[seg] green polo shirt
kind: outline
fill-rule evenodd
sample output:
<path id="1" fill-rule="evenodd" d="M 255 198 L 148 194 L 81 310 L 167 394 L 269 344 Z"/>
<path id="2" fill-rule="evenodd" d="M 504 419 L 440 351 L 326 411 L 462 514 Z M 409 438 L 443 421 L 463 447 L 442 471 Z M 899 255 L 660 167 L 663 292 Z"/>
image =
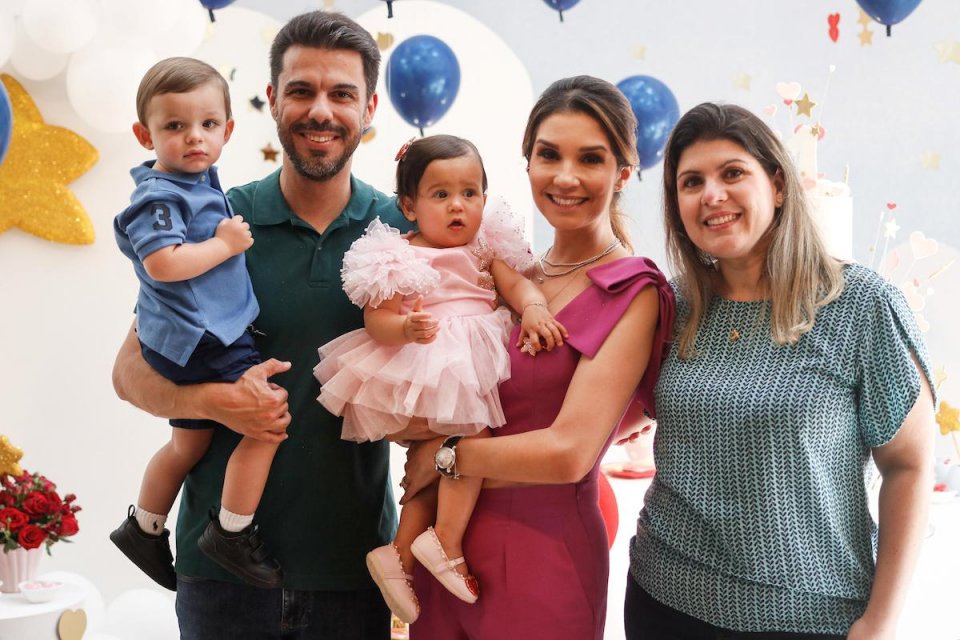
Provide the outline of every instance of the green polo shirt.
<path id="1" fill-rule="evenodd" d="M 347 332 L 362 327 L 362 310 L 351 303 L 343 291 L 340 274 L 344 253 L 375 217 L 404 230 L 410 228 L 395 205 L 395 200 L 351 176 L 351 198 L 345 210 L 320 234 L 293 213 L 280 192 L 279 170 L 264 179 L 229 190 L 228 197 L 235 211 L 250 223 L 255 243 L 246 253 L 247 265 L 261 312 L 255 323 L 257 347 L 265 360 L 271 357 L 292 362 L 291 370 L 272 379 L 288 391 L 291 420 L 288 439 L 279 446 L 256 518 L 265 542 L 283 568 L 286 588 L 302 590 L 345 590 L 374 587 L 365 565 L 365 553 L 393 538 L 397 522 L 394 497 L 389 480 L 389 443 L 385 441 L 360 444 L 340 440 L 341 419 L 330 414 L 316 401 L 320 385 L 311 373 L 318 360 L 317 347 Z M 226 462 L 241 436 L 227 429 L 218 428 L 208 453 L 188 476 L 183 491 L 177 527 L 177 571 L 183 575 L 239 582 L 237 578 L 219 568 L 197 548 L 196 541 L 209 520 L 208 510 L 219 505 Z"/>

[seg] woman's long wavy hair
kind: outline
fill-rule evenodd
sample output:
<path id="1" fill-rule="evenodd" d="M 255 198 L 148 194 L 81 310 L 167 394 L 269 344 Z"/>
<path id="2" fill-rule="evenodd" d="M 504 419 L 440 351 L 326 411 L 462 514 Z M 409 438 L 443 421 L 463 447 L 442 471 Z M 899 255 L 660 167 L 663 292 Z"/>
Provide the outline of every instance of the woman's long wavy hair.
<path id="1" fill-rule="evenodd" d="M 680 216 L 676 176 L 680 158 L 688 147 L 699 141 L 728 140 L 740 146 L 756 159 L 771 179 L 782 180 L 783 204 L 775 210 L 773 223 L 764 236 L 769 242 L 762 280 L 762 284 L 771 302 L 770 329 L 772 340 L 781 345 L 793 343 L 813 327 L 817 309 L 835 299 L 843 290 L 843 279 L 839 263 L 828 254 L 808 210 L 809 206 L 791 158 L 772 130 L 754 114 L 739 106 L 703 103 L 690 110 L 678 121 L 666 145 L 664 161 L 664 217 L 668 256 L 684 297 L 689 301 L 689 314 L 678 336 L 680 358 L 694 357 L 696 337 L 715 290 L 716 267 L 694 244 L 687 235 Z"/>

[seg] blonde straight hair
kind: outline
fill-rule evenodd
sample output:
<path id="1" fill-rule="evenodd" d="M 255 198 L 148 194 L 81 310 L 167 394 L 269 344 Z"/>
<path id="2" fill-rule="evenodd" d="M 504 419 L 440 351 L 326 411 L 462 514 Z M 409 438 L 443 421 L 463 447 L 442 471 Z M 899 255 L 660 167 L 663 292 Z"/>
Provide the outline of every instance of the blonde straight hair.
<path id="1" fill-rule="evenodd" d="M 754 114 L 739 106 L 703 103 L 687 112 L 677 123 L 666 146 L 664 162 L 664 217 L 668 256 L 684 297 L 689 301 L 689 313 L 678 335 L 680 357 L 685 360 L 694 356 L 696 337 L 715 292 L 716 267 L 714 261 L 697 248 L 687 236 L 680 217 L 676 176 L 680 156 L 689 146 L 699 141 L 728 140 L 739 145 L 757 160 L 772 180 L 777 179 L 783 182 L 783 204 L 775 210 L 773 222 L 764 239 L 770 241 L 762 278 L 771 302 L 770 331 L 772 339 L 779 345 L 794 343 L 813 327 L 817 309 L 837 298 L 844 288 L 840 264 L 827 253 L 808 210 L 809 206 L 791 158 L 772 130 Z"/>

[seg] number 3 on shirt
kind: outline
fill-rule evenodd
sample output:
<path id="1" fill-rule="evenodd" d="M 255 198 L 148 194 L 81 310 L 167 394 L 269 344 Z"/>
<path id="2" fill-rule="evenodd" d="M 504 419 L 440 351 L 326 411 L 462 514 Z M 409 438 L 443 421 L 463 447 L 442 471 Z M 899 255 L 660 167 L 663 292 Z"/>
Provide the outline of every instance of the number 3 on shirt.
<path id="1" fill-rule="evenodd" d="M 153 225 L 153 229 L 159 231 L 168 231 L 172 229 L 171 215 L 168 206 L 162 203 L 158 203 L 154 205 L 152 213 L 155 217 L 156 221 Z"/>

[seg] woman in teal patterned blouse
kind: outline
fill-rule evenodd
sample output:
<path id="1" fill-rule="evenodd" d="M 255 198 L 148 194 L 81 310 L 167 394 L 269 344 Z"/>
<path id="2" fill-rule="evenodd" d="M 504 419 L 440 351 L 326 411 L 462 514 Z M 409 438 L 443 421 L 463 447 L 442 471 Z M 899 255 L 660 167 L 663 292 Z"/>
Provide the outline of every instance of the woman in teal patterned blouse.
<path id="1" fill-rule="evenodd" d="M 664 164 L 664 198 L 668 247 L 676 278 L 677 316 L 675 342 L 665 362 L 656 391 L 658 426 L 655 447 L 657 474 L 647 494 L 632 546 L 625 615 L 629 640 L 741 638 L 808 638 L 893 639 L 924 527 L 931 480 L 933 401 L 927 356 L 912 315 L 900 291 L 860 264 L 841 264 L 827 254 L 812 223 L 796 171 L 782 144 L 760 119 L 740 107 L 705 103 L 689 111 L 678 123 L 667 145 Z M 878 528 L 868 510 L 868 490 L 874 465 L 881 475 Z"/>

